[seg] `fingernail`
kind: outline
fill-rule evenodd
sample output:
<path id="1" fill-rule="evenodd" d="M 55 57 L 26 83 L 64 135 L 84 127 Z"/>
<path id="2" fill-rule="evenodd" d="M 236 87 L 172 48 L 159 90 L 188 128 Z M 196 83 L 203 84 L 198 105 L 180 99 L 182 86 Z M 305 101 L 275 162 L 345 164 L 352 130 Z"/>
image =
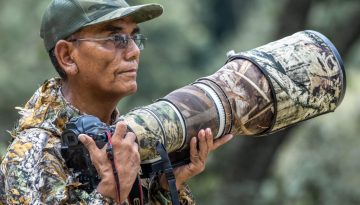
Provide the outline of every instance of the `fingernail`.
<path id="1" fill-rule="evenodd" d="M 84 137 L 81 133 L 78 137 L 78 140 L 81 140 L 79 141 L 84 142 L 85 138 L 85 135 Z"/>

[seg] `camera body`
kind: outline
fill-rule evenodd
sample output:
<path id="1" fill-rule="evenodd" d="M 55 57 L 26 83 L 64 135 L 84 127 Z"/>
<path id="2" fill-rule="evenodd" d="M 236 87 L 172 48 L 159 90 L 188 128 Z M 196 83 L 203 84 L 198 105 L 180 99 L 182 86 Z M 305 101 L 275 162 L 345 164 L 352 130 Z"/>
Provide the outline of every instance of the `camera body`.
<path id="1" fill-rule="evenodd" d="M 90 155 L 85 146 L 77 139 L 80 134 L 85 134 L 91 137 L 95 142 L 98 148 L 102 148 L 108 143 L 107 134 L 108 132 L 111 136 L 114 133 L 115 129 L 113 126 L 109 126 L 102 122 L 96 117 L 89 115 L 82 115 L 72 118 L 66 125 L 64 131 L 61 136 L 62 145 L 61 148 L 61 153 L 63 157 L 68 168 L 74 173 L 76 177 L 82 184 L 81 188 L 89 192 L 90 192 L 96 188 L 101 179 L 98 175 L 96 170 L 91 161 Z"/>

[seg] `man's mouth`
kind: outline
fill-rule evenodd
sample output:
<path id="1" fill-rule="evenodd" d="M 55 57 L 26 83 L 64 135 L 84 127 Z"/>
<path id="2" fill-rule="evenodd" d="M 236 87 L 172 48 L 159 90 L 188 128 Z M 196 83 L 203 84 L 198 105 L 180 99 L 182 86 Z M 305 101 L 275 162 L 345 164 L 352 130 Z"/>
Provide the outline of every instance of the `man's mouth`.
<path id="1" fill-rule="evenodd" d="M 119 74 L 124 73 L 130 73 L 135 72 L 136 74 L 137 70 L 138 69 L 128 69 L 130 70 L 120 71 Z"/>
<path id="2" fill-rule="evenodd" d="M 132 69 L 123 70 L 118 72 L 116 72 L 117 77 L 118 75 L 131 76 L 136 76 L 137 74 L 137 70 L 136 68 L 132 68 Z"/>

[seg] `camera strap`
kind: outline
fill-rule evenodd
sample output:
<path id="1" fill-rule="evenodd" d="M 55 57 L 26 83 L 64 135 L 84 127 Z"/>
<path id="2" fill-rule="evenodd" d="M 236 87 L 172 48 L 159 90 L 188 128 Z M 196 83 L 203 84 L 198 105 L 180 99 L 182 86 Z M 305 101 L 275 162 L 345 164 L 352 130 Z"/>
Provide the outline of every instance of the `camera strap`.
<path id="1" fill-rule="evenodd" d="M 130 205 L 142 205 L 144 204 L 143 199 L 143 193 L 141 181 L 140 176 L 139 174 L 136 178 L 131 190 L 128 197 L 128 201 Z"/>
<path id="2" fill-rule="evenodd" d="M 132 205 L 143 205 L 143 194 L 140 176 L 138 174 L 137 176 L 130 192 L 128 198 L 128 202 Z M 106 132 L 106 133 L 108 140 L 108 146 L 106 150 L 108 158 L 111 162 L 112 168 L 116 183 L 116 189 L 117 197 L 119 200 L 120 202 L 120 186 L 118 174 L 116 170 L 112 146 L 111 135 L 110 133 Z"/>
<path id="3" fill-rule="evenodd" d="M 156 145 L 156 149 L 159 154 L 160 154 L 161 160 L 161 165 L 160 173 L 164 173 L 166 177 L 170 192 L 172 204 L 175 205 L 180 205 L 178 193 L 176 186 L 176 180 L 171 163 L 166 150 L 163 144 L 159 141 L 157 141 Z"/>
<path id="4" fill-rule="evenodd" d="M 114 158 L 112 146 L 111 135 L 109 132 L 106 132 L 106 135 L 108 139 L 108 145 L 106 150 L 108 159 L 109 159 L 111 163 L 114 176 L 116 183 L 116 192 L 118 200 L 120 201 L 120 186 L 118 174 L 117 172 L 115 163 Z"/>

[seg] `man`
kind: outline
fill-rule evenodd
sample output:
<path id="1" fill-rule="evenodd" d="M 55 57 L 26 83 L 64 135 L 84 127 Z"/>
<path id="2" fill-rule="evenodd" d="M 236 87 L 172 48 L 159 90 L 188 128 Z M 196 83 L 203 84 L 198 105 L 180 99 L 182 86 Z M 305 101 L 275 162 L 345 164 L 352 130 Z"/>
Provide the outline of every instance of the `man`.
<path id="1" fill-rule="evenodd" d="M 157 4 L 130 6 L 123 0 L 53 0 L 45 12 L 42 22 L 40 34 L 52 61 L 61 78 L 56 78 L 46 81 L 35 93 L 20 112 L 22 116 L 17 127 L 12 133 L 14 139 L 2 161 L 0 176 L 0 204 L 99 204 L 128 203 L 127 198 L 140 169 L 140 158 L 134 133 L 126 133 L 126 125 L 120 122 L 116 124 L 116 130 L 112 137 L 113 149 L 120 190 L 117 190 L 117 182 L 114 175 L 111 163 L 107 157 L 105 149 L 98 149 L 91 137 L 80 134 L 79 139 L 89 151 L 92 162 L 101 178 L 100 182 L 95 190 L 89 193 L 79 188 L 80 184 L 70 169 L 67 168 L 60 153 L 60 136 L 66 123 L 70 118 L 83 114 L 95 115 L 103 122 L 109 125 L 116 121 L 118 114 L 116 107 L 118 103 L 123 97 L 135 93 L 137 89 L 136 79 L 139 59 L 145 37 L 140 34 L 138 24 L 161 15 L 163 10 L 161 6 Z M 230 140 L 232 136 L 228 135 L 214 142 L 210 128 L 199 132 L 198 136 L 191 139 L 190 150 L 191 160 L 190 164 L 174 169 L 181 204 L 195 204 L 189 189 L 184 184 L 187 180 L 203 171 L 208 153 Z M 151 181 L 144 180 L 144 188 L 149 191 L 149 201 L 153 204 L 171 204 L 165 177 L 162 176 Z"/>

